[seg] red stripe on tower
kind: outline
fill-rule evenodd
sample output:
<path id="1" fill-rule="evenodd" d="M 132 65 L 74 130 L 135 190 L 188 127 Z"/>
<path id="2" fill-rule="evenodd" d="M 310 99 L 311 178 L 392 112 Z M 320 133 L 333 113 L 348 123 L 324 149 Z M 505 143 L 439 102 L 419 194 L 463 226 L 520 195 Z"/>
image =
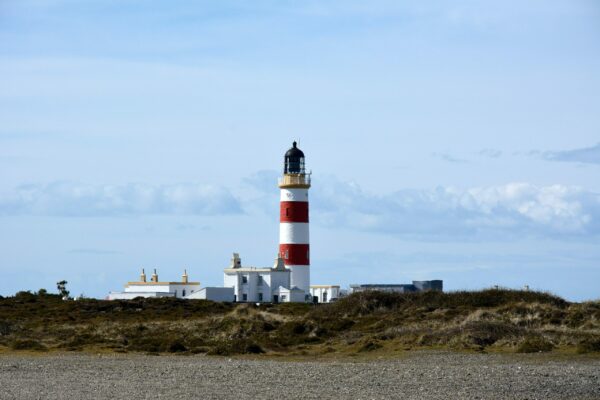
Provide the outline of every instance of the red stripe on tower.
<path id="1" fill-rule="evenodd" d="M 282 254 L 286 265 L 299 265 L 309 266 L 309 244 L 279 244 L 280 254 Z"/>
<path id="2" fill-rule="evenodd" d="M 290 222 L 309 223 L 309 215 L 308 202 L 286 201 L 280 201 L 280 222 Z"/>

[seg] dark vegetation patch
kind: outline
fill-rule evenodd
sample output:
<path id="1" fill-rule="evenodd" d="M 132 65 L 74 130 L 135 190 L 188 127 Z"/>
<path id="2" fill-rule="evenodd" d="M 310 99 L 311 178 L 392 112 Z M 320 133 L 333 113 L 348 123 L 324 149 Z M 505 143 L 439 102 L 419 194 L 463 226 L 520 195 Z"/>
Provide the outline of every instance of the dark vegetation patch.
<path id="1" fill-rule="evenodd" d="M 382 344 L 375 340 L 369 339 L 366 340 L 366 341 L 359 346 L 358 351 L 361 352 L 368 352 L 373 351 L 379 349 L 383 347 Z"/>
<path id="2" fill-rule="evenodd" d="M 14 325 L 8 321 L 2 320 L 0 320 L 0 336 L 5 336 L 10 334 L 14 331 L 13 330 Z"/>
<path id="3" fill-rule="evenodd" d="M 519 344 L 517 348 L 517 352 L 522 353 L 527 353 L 546 352 L 550 351 L 555 347 L 552 343 L 543 337 L 539 336 L 528 336 Z"/>
<path id="4" fill-rule="evenodd" d="M 372 291 L 354 294 L 331 304 L 228 304 L 200 300 L 154 299 L 135 299 L 127 301 L 108 301 L 88 299 L 77 301 L 63 301 L 57 295 L 23 292 L 0 300 L 0 345 L 15 350 L 46 351 L 52 349 L 74 351 L 101 349 L 119 352 L 206 354 L 224 355 L 273 353 L 320 354 L 340 351 L 344 353 L 382 351 L 397 349 L 438 348 L 482 350 L 491 348 L 522 352 L 550 351 L 557 347 L 572 348 L 581 353 L 600 352 L 600 302 L 571 303 L 548 293 L 505 290 L 485 290 L 476 292 L 430 292 L 401 294 Z"/>
<path id="5" fill-rule="evenodd" d="M 10 343 L 10 348 L 14 350 L 22 350 L 43 351 L 47 351 L 47 347 L 37 340 L 31 339 L 16 339 Z"/>
<path id="6" fill-rule="evenodd" d="M 577 352 L 580 353 L 595 353 L 600 352 L 600 337 L 594 337 L 592 338 L 587 338 L 579 342 L 577 346 Z"/>

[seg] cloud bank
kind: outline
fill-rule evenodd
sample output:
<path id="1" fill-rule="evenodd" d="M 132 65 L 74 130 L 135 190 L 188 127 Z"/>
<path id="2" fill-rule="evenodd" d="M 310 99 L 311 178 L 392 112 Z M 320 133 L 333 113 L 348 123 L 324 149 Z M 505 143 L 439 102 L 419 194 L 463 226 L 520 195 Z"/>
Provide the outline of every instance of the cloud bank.
<path id="1" fill-rule="evenodd" d="M 541 153 L 543 159 L 550 161 L 575 162 L 593 164 L 600 164 L 600 142 L 594 146 L 589 147 L 563 151 L 548 151 Z"/>
<path id="2" fill-rule="evenodd" d="M 582 188 L 562 185 L 538 186 L 527 183 L 510 183 L 503 185 L 462 189 L 451 187 L 440 187 L 430 190 L 402 190 L 382 195 L 366 194 L 357 184 L 337 182 L 320 185 L 314 192 L 312 206 L 319 219 L 329 226 L 344 226 L 362 230 L 393 234 L 409 237 L 434 239 L 463 237 L 477 239 L 488 237 L 516 238 L 526 236 L 569 236 L 596 235 L 600 233 L 600 194 L 587 191 Z"/>
<path id="3" fill-rule="evenodd" d="M 227 189 L 215 186 L 198 184 L 152 185 L 146 184 L 108 185 L 95 185 L 67 182 L 57 182 L 49 184 L 34 184 L 22 185 L 9 192 L 0 193 L 0 215 L 28 215 L 84 217 L 187 214 L 194 215 L 214 215 L 242 213 L 241 203 Z"/>
<path id="4" fill-rule="evenodd" d="M 381 194 L 368 193 L 356 184 L 325 176 L 318 177 L 311 192 L 311 221 L 320 226 L 373 232 L 423 240 L 450 240 L 517 239 L 525 237 L 593 237 L 600 234 L 600 194 L 578 187 L 561 185 L 539 186 L 528 183 L 509 183 L 502 185 L 462 189 L 454 187 L 439 187 L 427 190 L 402 190 Z M 257 194 L 245 197 L 243 205 L 227 188 L 196 184 L 158 185 L 139 184 L 117 185 L 90 185 L 67 182 L 60 182 L 44 185 L 23 185 L 6 194 L 0 194 L 0 215 L 35 215 L 75 217 L 153 215 L 223 215 L 241 213 L 242 209 L 255 210 L 260 213 L 276 213 L 279 199 L 275 171 L 262 171 L 243 181 Z"/>

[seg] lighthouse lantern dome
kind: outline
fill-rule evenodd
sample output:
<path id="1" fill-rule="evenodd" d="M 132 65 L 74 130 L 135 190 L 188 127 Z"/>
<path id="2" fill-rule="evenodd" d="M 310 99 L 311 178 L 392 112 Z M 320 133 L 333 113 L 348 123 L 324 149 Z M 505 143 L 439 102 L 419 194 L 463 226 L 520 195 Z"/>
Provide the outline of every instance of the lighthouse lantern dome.
<path id="1" fill-rule="evenodd" d="M 284 174 L 305 174 L 305 158 L 304 154 L 297 146 L 297 142 L 293 141 L 293 147 L 288 150 L 285 154 L 284 159 Z"/>

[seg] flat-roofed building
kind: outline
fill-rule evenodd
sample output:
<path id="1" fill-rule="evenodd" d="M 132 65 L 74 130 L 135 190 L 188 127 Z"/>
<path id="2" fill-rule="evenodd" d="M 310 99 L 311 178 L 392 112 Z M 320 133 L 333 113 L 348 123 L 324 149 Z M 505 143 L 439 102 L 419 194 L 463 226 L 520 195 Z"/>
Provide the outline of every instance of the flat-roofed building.
<path id="1" fill-rule="evenodd" d="M 200 289 L 200 282 L 189 282 L 187 272 L 185 269 L 180 282 L 172 281 L 159 281 L 156 269 L 152 275 L 150 281 L 146 281 L 146 275 L 143 268 L 139 281 L 128 282 L 125 286 L 124 291 L 120 292 L 109 292 L 107 300 L 128 299 L 132 299 L 138 297 L 150 298 L 151 297 L 165 297 L 184 298 Z"/>
<path id="2" fill-rule="evenodd" d="M 430 290 L 439 291 L 443 291 L 443 280 L 430 280 L 428 281 L 415 281 L 411 284 L 354 284 L 350 285 L 350 293 L 363 292 L 361 291 L 373 290 L 389 292 L 405 293 L 426 291 Z"/>
<path id="3" fill-rule="evenodd" d="M 313 302 L 320 303 L 327 303 L 335 301 L 340 297 L 340 285 L 310 285 L 310 291 Z"/>

